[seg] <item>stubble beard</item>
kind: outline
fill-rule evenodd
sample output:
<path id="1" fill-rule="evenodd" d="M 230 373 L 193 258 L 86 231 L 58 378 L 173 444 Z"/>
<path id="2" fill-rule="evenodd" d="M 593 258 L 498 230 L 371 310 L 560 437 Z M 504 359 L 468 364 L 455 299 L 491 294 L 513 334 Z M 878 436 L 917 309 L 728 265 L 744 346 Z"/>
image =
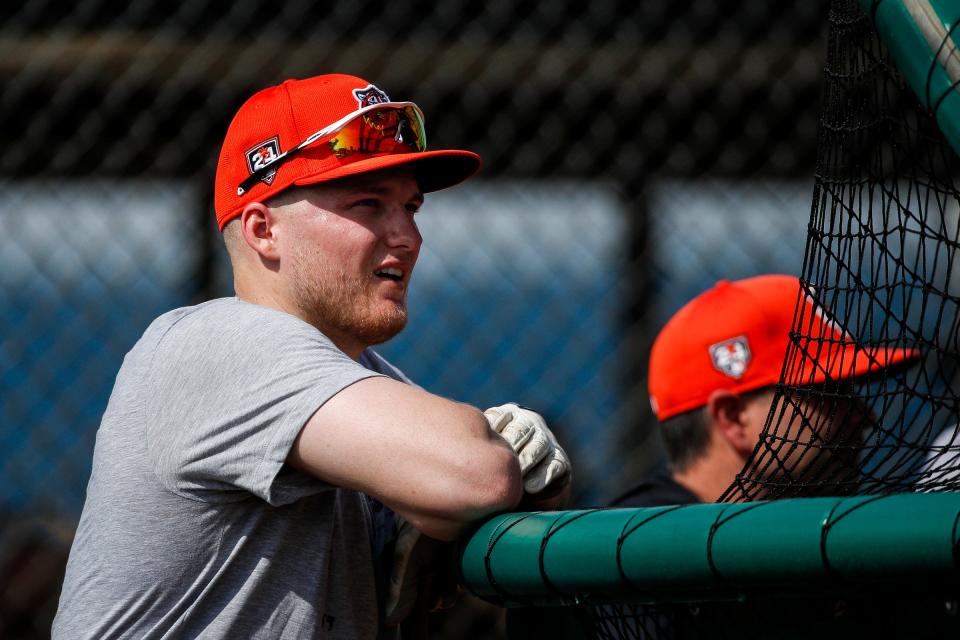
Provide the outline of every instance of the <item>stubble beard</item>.
<path id="1" fill-rule="evenodd" d="M 364 345 L 375 345 L 385 342 L 399 333 L 407 324 L 407 311 L 405 297 L 399 302 L 375 298 L 371 281 L 348 276 L 343 270 L 329 269 L 322 273 L 310 272 L 306 269 L 298 268 L 293 284 L 296 303 L 308 322 L 322 331 L 329 337 L 346 336 Z"/>

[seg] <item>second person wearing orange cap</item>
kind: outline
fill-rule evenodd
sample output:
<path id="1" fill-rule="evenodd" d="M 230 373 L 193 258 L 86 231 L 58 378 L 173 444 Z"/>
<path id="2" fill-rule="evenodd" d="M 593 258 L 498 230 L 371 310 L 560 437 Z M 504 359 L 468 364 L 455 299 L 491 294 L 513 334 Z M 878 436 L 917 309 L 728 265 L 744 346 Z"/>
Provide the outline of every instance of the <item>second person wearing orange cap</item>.
<path id="1" fill-rule="evenodd" d="M 648 381 L 651 405 L 657 415 L 670 469 L 650 475 L 613 501 L 613 506 L 630 507 L 717 501 L 758 449 L 765 424 L 772 407 L 774 427 L 763 450 L 769 459 L 761 471 L 769 482 L 808 481 L 812 491 L 818 477 L 832 477 L 832 486 L 846 486 L 846 492 L 855 492 L 858 477 L 856 457 L 862 433 L 873 416 L 848 388 L 852 380 L 913 363 L 919 354 L 914 350 L 863 346 L 841 328 L 802 290 L 797 277 L 775 274 L 718 283 L 686 304 L 661 328 L 650 353 Z M 783 371 L 790 387 L 814 392 L 775 405 L 775 389 Z M 796 309 L 802 334 L 794 348 L 788 349 Z M 829 383 L 846 394 L 819 394 L 815 391 Z"/>

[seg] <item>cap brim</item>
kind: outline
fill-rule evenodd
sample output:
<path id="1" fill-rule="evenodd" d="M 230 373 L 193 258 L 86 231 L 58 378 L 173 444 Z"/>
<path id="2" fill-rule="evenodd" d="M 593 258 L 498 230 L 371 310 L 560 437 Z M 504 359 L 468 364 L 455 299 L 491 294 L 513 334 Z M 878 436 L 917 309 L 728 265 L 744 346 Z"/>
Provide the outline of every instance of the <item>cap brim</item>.
<path id="1" fill-rule="evenodd" d="M 394 154 L 372 157 L 345 164 L 320 172 L 300 177 L 292 183 L 299 186 L 316 184 L 350 176 L 408 164 L 413 165 L 419 187 L 424 193 L 436 191 L 456 185 L 475 175 L 480 170 L 482 163 L 480 157 L 473 152 L 462 150 L 436 150 L 405 154 Z"/>
<path id="2" fill-rule="evenodd" d="M 831 348 L 825 343 L 817 354 L 815 344 L 808 352 L 801 352 L 799 366 L 787 374 L 787 384 L 822 383 L 827 381 L 852 380 L 867 381 L 884 373 L 889 374 L 900 372 L 917 362 L 921 355 L 919 350 L 902 348 L 865 347 L 849 344 L 839 348 L 835 345 Z M 798 375 L 805 380 L 797 380 Z"/>

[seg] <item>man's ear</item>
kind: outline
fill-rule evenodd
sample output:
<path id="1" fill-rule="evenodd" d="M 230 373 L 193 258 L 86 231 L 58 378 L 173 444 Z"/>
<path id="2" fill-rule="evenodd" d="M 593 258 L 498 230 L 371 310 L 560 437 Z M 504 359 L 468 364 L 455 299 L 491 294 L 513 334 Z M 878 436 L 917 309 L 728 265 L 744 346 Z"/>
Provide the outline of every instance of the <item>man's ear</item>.
<path id="1" fill-rule="evenodd" d="M 738 453 L 745 458 L 750 455 L 756 445 L 756 434 L 751 433 L 746 420 L 744 399 L 739 395 L 725 389 L 717 389 L 710 393 L 707 401 L 706 408 L 712 427 L 719 436 L 725 441 Z"/>
<path id="2" fill-rule="evenodd" d="M 242 235 L 246 244 L 261 256 L 265 261 L 279 261 L 279 253 L 277 243 L 276 217 L 269 207 L 259 202 L 252 202 L 243 209 L 240 219 Z"/>

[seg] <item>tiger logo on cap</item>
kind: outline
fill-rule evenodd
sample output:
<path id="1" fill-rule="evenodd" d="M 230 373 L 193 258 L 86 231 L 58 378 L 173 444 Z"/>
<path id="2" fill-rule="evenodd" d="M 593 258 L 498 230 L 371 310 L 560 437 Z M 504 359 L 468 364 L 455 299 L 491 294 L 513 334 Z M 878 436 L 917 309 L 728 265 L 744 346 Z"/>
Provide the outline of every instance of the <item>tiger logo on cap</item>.
<path id="1" fill-rule="evenodd" d="M 358 102 L 359 107 L 361 108 L 376 104 L 381 104 L 390 102 L 389 96 L 384 92 L 370 83 L 368 86 L 362 89 L 354 89 L 352 93 Z"/>

